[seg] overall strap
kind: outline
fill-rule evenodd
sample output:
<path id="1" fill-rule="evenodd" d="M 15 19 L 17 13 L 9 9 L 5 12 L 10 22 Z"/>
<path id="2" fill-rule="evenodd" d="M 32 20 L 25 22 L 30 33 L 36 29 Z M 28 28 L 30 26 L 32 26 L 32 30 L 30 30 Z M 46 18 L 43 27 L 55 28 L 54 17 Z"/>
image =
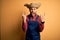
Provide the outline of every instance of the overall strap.
<path id="1" fill-rule="evenodd" d="M 30 21 L 30 15 L 26 16 L 28 17 L 28 21 Z"/>
<path id="2" fill-rule="evenodd" d="M 37 14 L 36 21 L 37 21 L 39 17 Z"/>

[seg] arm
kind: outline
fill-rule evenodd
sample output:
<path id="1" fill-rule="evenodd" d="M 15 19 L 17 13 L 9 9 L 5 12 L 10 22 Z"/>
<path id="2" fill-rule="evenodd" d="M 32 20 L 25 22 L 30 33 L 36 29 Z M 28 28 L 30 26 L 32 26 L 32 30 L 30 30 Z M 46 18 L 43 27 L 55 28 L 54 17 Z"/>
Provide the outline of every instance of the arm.
<path id="1" fill-rule="evenodd" d="M 42 21 L 41 15 L 38 19 L 39 25 L 39 31 L 42 32 L 44 28 L 44 21 Z"/>
<path id="2" fill-rule="evenodd" d="M 23 19 L 22 23 L 23 21 L 22 27 L 24 32 L 28 31 L 27 30 L 28 25 L 27 20 L 27 16 L 26 19 L 22 18 Z"/>

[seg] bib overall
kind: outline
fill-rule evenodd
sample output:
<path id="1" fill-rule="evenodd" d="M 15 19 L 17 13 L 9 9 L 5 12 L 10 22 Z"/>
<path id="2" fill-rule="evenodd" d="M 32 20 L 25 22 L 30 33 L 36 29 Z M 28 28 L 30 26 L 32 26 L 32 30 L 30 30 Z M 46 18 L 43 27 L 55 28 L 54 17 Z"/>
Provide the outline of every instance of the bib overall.
<path id="1" fill-rule="evenodd" d="M 36 18 L 36 21 L 32 21 L 29 17 L 28 26 L 28 28 L 26 34 L 26 40 L 40 40 L 40 35 L 39 28 L 39 24 L 37 20 L 38 19 L 38 15 Z"/>

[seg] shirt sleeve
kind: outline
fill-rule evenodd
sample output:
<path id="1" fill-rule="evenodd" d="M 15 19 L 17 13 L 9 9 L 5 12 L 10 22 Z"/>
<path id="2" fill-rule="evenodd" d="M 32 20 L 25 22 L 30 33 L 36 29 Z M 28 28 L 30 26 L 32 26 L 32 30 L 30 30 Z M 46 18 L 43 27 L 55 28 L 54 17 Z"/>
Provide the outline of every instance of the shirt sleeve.
<path id="1" fill-rule="evenodd" d="M 23 28 L 23 30 L 25 32 L 27 31 L 27 28 L 28 28 L 28 21 L 27 22 L 28 18 L 26 17 L 26 22 L 24 23 L 24 21 L 23 21 L 23 23 L 22 23 L 22 28 Z M 25 20 L 23 19 L 23 20 Z"/>
<path id="2" fill-rule="evenodd" d="M 39 31 L 42 32 L 44 28 L 44 23 L 41 23 L 42 21 L 41 17 L 39 16 L 38 20 L 39 24 Z"/>

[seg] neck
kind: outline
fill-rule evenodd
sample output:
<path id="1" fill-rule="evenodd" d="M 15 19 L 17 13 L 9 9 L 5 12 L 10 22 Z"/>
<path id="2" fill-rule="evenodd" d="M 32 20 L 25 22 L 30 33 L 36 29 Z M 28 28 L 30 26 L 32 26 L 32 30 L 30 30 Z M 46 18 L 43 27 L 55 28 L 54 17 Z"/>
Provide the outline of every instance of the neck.
<path id="1" fill-rule="evenodd" d="M 30 13 L 31 17 L 35 17 L 36 15 L 36 13 L 32 14 L 34 13 Z"/>

